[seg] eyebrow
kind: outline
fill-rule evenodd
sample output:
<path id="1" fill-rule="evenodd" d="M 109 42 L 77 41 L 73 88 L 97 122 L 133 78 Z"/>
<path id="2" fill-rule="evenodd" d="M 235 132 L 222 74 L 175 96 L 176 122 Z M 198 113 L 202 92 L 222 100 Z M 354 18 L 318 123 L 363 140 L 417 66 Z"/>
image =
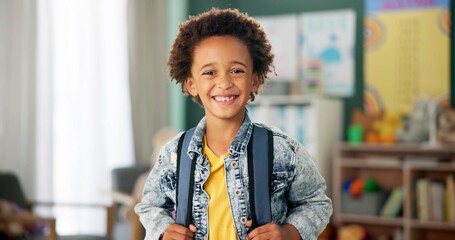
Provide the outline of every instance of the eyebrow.
<path id="1" fill-rule="evenodd" d="M 244 66 L 246 68 L 248 68 L 246 64 L 240 61 L 231 61 L 230 64 L 238 64 Z M 209 67 L 215 65 L 215 63 L 213 62 L 205 64 L 199 69 L 201 70 L 207 67 Z"/>

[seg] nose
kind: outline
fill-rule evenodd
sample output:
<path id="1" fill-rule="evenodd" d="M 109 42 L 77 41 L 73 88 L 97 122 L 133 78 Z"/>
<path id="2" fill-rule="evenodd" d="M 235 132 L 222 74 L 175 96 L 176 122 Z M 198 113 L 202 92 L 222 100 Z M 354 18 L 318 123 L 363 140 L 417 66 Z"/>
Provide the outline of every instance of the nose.
<path id="1" fill-rule="evenodd" d="M 217 87 L 223 89 L 227 89 L 231 88 L 233 84 L 231 79 L 228 75 L 224 74 L 225 75 L 220 75 L 217 80 Z"/>

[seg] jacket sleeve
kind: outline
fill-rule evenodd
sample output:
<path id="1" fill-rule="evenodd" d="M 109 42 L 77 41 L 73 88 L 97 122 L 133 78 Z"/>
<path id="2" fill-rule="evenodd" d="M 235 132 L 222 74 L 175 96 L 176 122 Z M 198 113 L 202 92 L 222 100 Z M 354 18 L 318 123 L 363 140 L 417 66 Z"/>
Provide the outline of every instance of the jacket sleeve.
<path id="1" fill-rule="evenodd" d="M 145 240 L 157 240 L 162 235 L 169 225 L 175 222 L 172 216 L 172 212 L 175 205 L 174 201 L 175 191 L 175 170 L 169 156 L 170 154 L 166 154 L 167 151 L 163 148 L 160 153 L 158 160 L 150 173 L 144 186 L 142 199 L 135 207 L 135 211 L 139 216 L 140 220 L 146 231 Z"/>
<path id="2" fill-rule="evenodd" d="M 326 185 L 325 181 L 317 169 L 309 154 L 304 150 L 303 146 L 298 145 L 295 155 L 291 163 L 295 165 L 293 179 L 289 188 L 288 199 L 293 205 L 285 222 L 293 225 L 299 232 L 303 240 L 313 239 L 317 239 L 318 236 L 324 229 L 329 222 L 333 210 L 331 200 L 325 193 Z"/>

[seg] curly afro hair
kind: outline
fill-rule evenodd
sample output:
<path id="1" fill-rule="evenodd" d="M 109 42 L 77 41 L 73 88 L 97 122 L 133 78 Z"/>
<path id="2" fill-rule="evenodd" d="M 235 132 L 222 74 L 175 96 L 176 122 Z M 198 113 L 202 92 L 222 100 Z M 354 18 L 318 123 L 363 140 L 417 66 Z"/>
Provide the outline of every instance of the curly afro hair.
<path id="1" fill-rule="evenodd" d="M 259 76 L 259 85 L 263 84 L 267 78 L 267 74 L 273 70 L 273 60 L 274 56 L 271 51 L 272 47 L 264 31 L 258 22 L 254 19 L 236 9 L 221 9 L 213 8 L 209 11 L 196 16 L 192 16 L 186 21 L 179 25 L 179 32 L 173 44 L 168 61 L 169 71 L 171 79 L 176 81 L 176 84 L 180 84 L 184 94 L 188 94 L 185 84 L 185 80 L 191 76 L 191 68 L 193 61 L 193 52 L 196 46 L 203 40 L 212 36 L 233 36 L 244 42 L 248 49 L 253 61 L 253 72 Z M 200 98 L 199 96 L 192 98 L 195 102 L 202 106 Z M 254 101 L 255 96 L 252 93 L 249 100 Z"/>

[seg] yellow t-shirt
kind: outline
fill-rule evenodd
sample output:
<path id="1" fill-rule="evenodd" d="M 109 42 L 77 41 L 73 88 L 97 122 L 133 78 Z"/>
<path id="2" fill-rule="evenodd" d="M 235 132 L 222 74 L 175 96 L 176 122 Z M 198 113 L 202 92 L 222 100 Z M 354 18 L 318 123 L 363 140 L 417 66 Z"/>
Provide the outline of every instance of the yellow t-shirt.
<path id="1" fill-rule="evenodd" d="M 224 166 L 224 159 L 229 156 L 228 152 L 219 157 L 214 154 L 209 148 L 204 138 L 204 153 L 207 157 L 210 163 L 210 174 L 204 185 L 204 187 L 210 198 L 208 208 L 208 225 L 209 239 L 237 239 L 237 235 L 235 229 L 228 196 Z"/>

